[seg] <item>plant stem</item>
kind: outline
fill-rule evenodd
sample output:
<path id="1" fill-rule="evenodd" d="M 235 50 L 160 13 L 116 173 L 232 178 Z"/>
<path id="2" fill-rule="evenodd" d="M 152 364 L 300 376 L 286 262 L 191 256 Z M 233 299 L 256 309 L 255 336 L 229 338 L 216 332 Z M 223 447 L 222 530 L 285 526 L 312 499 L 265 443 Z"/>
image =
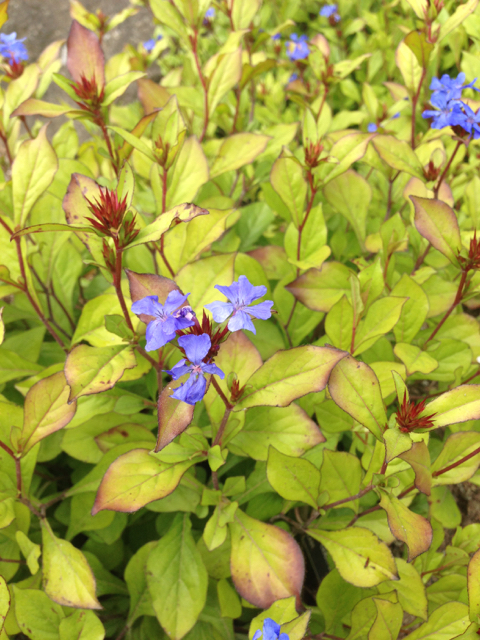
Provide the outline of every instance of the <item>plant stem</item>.
<path id="1" fill-rule="evenodd" d="M 13 161 L 9 147 L 7 138 L 4 134 L 0 132 L 0 139 L 3 141 L 5 148 L 7 156 L 10 166 L 13 164 Z"/>
<path id="2" fill-rule="evenodd" d="M 415 136 L 416 114 L 416 109 L 422 86 L 428 70 L 424 67 L 422 69 L 422 73 L 418 87 L 417 91 L 412 99 L 412 110 L 411 133 L 411 143 L 412 149 L 415 149 Z"/>
<path id="3" fill-rule="evenodd" d="M 220 397 L 224 403 L 227 411 L 227 408 L 230 412 L 233 408 L 233 406 L 228 400 L 218 383 L 214 376 L 212 374 L 211 379 L 212 384 Z"/>
<path id="4" fill-rule="evenodd" d="M 20 118 L 25 127 L 26 130 L 28 135 L 29 135 L 30 139 L 33 139 L 34 137 L 28 124 L 25 116 L 20 116 Z"/>
<path id="5" fill-rule="evenodd" d="M 98 112 L 96 122 L 97 125 L 101 128 L 104 139 L 105 140 L 115 174 L 118 178 L 119 169 L 118 168 L 118 163 L 113 150 L 111 143 L 110 138 L 108 134 L 103 116 L 100 112 Z"/>
<path id="6" fill-rule="evenodd" d="M 222 438 L 232 409 L 227 406 L 226 405 L 224 414 L 218 431 L 212 444 L 212 446 L 221 445 Z"/>
<path id="7" fill-rule="evenodd" d="M 411 273 L 411 275 L 413 275 L 423 263 L 432 245 L 429 242 L 424 252 L 418 257 L 413 269 Z"/>
<path id="8" fill-rule="evenodd" d="M 463 295 L 464 291 L 464 287 L 468 271 L 464 270 L 461 277 L 456 296 L 452 304 L 425 343 L 423 344 L 423 350 L 431 339 L 432 340 L 439 330 L 443 325 L 457 305 L 461 302 Z"/>
<path id="9" fill-rule="evenodd" d="M 438 196 L 438 194 L 443 181 L 459 149 L 463 142 L 459 140 L 452 154 L 439 179 L 437 184 L 433 190 L 435 200 Z"/>
<path id="10" fill-rule="evenodd" d="M 198 141 L 202 142 L 205 136 L 209 120 L 208 90 L 205 77 L 203 75 L 200 62 L 198 55 L 198 51 L 197 47 L 198 43 L 198 31 L 199 30 L 195 29 L 194 34 L 190 39 L 192 45 L 192 49 L 199 78 L 203 88 L 204 94 L 204 123 L 202 132 Z"/>
<path id="11" fill-rule="evenodd" d="M 459 460 L 444 468 L 437 471 L 432 474 L 433 477 L 437 477 L 457 467 L 472 458 L 480 453 L 480 446 L 473 451 Z"/>
<path id="12" fill-rule="evenodd" d="M 373 485 L 370 485 L 363 489 L 361 491 L 354 495 L 322 506 L 321 509 L 328 510 L 340 505 L 360 498 L 369 492 L 373 489 Z"/>
<path id="13" fill-rule="evenodd" d="M 115 271 L 113 274 L 114 286 L 126 321 L 127 325 L 135 336 L 135 331 L 129 315 L 128 311 L 121 287 L 122 261 L 122 249 L 119 244 L 117 239 L 115 238 L 116 257 L 115 262 Z"/>

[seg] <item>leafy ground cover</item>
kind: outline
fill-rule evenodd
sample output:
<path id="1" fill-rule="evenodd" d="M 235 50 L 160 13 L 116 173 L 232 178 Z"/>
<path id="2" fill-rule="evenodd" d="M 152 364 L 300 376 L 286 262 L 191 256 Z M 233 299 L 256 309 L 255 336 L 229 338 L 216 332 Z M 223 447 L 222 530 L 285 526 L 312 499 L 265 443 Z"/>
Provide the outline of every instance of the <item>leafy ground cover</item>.
<path id="1" fill-rule="evenodd" d="M 43 640 L 162 640 L 432 639 L 477 638 L 480 622 L 480 472 L 480 326 L 479 150 L 480 128 L 480 12 L 478 0 L 343 1 L 329 6 L 313 0 L 137 0 L 114 17 L 90 12 L 74 0 L 66 40 L 52 43 L 35 62 L 28 58 L 28 42 L 8 31 L 8 0 L 0 4 L 1 103 L 0 274 L 0 638 Z M 105 61 L 101 39 L 139 10 L 152 12 L 152 38 Z M 49 100 L 51 84 L 63 92 L 60 101 Z"/>

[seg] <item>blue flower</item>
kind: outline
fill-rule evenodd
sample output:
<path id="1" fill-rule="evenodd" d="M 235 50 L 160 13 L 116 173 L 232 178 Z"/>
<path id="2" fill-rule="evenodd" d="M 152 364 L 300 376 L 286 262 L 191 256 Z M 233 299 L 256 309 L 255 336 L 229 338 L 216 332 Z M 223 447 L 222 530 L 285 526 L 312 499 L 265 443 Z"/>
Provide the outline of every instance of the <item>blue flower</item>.
<path id="1" fill-rule="evenodd" d="M 263 624 L 263 628 L 262 633 L 259 629 L 255 633 L 252 640 L 259 640 L 260 638 L 263 640 L 289 640 L 289 636 L 285 633 L 280 633 L 280 625 L 270 618 L 266 618 Z"/>
<path id="2" fill-rule="evenodd" d="M 458 124 L 462 125 L 462 119 L 463 115 L 459 101 L 454 100 L 450 100 L 446 97 L 446 93 L 440 92 L 434 92 L 430 100 L 432 105 L 439 110 L 427 110 L 422 113 L 422 118 L 434 118 L 431 127 L 434 129 L 441 129 L 448 126 L 454 126 Z"/>
<path id="3" fill-rule="evenodd" d="M 271 36 L 271 39 L 275 41 L 276 41 L 281 39 L 281 34 L 279 33 L 275 33 L 275 34 Z"/>
<path id="4" fill-rule="evenodd" d="M 476 83 L 476 78 L 471 82 L 467 84 L 463 84 L 466 78 L 465 73 L 461 72 L 456 79 L 451 79 L 448 74 L 444 74 L 440 79 L 434 77 L 431 82 L 430 89 L 434 92 L 432 97 L 437 94 L 443 94 L 447 100 L 453 100 L 460 99 L 461 97 L 462 90 L 466 88 L 473 88 L 477 91 L 480 91 L 472 86 Z"/>
<path id="5" fill-rule="evenodd" d="M 178 344 L 184 349 L 187 359 L 192 364 L 186 365 L 186 359 L 180 360 L 172 369 L 167 371 L 175 380 L 190 372 L 189 380 L 177 387 L 171 397 L 182 401 L 188 404 L 193 405 L 203 399 L 206 389 L 206 383 L 205 374 L 217 374 L 222 380 L 225 374 L 213 363 L 209 364 L 202 362 L 209 352 L 211 345 L 211 340 L 209 334 L 195 335 L 192 334 L 183 336 L 178 339 Z"/>
<path id="6" fill-rule="evenodd" d="M 0 55 L 6 58 L 10 58 L 10 61 L 19 62 L 28 60 L 28 51 L 23 43 L 26 38 L 18 39 L 17 41 L 16 32 L 9 34 L 0 34 Z"/>
<path id="7" fill-rule="evenodd" d="M 458 117 L 458 123 L 466 131 L 470 134 L 474 133 L 473 134 L 473 138 L 477 140 L 480 136 L 480 111 L 474 112 L 469 105 L 462 102 L 460 104 L 464 111 L 463 115 Z"/>
<path id="8" fill-rule="evenodd" d="M 370 133 L 372 133 L 376 132 L 378 128 L 376 124 L 372 122 L 370 122 L 367 127 L 367 131 Z"/>
<path id="9" fill-rule="evenodd" d="M 151 39 L 146 41 L 143 43 L 143 47 L 147 53 L 150 53 L 153 49 L 158 41 L 162 39 L 163 35 L 158 35 L 155 39 Z"/>
<path id="10" fill-rule="evenodd" d="M 300 60 L 307 58 L 309 54 L 309 48 L 307 42 L 309 38 L 305 35 L 301 35 L 300 37 L 295 33 L 290 36 L 290 40 L 285 43 L 286 48 L 286 52 L 289 59 L 293 61 Z"/>
<path id="11" fill-rule="evenodd" d="M 222 302 L 218 301 L 205 305 L 211 312 L 214 320 L 219 323 L 223 322 L 230 316 L 232 316 L 228 323 L 228 329 L 233 332 L 243 329 L 256 333 L 251 317 L 265 320 L 271 317 L 271 308 L 273 305 L 273 301 L 265 301 L 253 306 L 249 306 L 253 301 L 258 299 L 265 295 L 267 290 L 265 286 L 253 286 L 248 280 L 246 276 L 240 275 L 238 282 L 234 282 L 229 286 L 214 286 L 231 302 Z"/>
<path id="12" fill-rule="evenodd" d="M 164 305 L 158 302 L 158 296 L 155 295 L 146 297 L 133 303 L 131 309 L 136 314 L 144 314 L 156 318 L 147 324 L 146 334 L 147 342 L 146 351 L 152 351 L 160 348 L 176 337 L 176 331 L 185 329 L 194 325 L 193 318 L 194 314 L 190 306 L 181 307 L 186 301 L 189 294 L 184 295 L 177 290 L 169 292 Z"/>
<path id="13" fill-rule="evenodd" d="M 334 22 L 339 22 L 341 18 L 337 11 L 337 6 L 338 5 L 335 4 L 331 5 L 326 5 L 320 10 L 319 15 L 323 17 L 329 18 L 333 18 Z"/>
<path id="14" fill-rule="evenodd" d="M 212 7 L 211 7 L 206 11 L 205 16 L 205 18 L 210 19 L 216 18 L 215 17 L 215 9 Z"/>

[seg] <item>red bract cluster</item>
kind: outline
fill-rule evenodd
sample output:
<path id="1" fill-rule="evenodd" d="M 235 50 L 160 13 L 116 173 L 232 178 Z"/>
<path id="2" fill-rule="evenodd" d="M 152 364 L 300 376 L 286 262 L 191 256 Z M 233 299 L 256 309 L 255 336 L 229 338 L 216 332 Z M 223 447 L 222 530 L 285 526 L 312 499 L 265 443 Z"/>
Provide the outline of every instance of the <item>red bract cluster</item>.
<path id="1" fill-rule="evenodd" d="M 323 161 L 319 159 L 321 154 L 323 150 L 323 145 L 318 142 L 316 144 L 310 143 L 305 148 L 305 164 L 310 168 L 314 168 L 319 165 Z"/>
<path id="2" fill-rule="evenodd" d="M 470 242 L 469 250 L 468 255 L 468 259 L 458 255 L 458 260 L 461 264 L 464 271 L 480 269 L 480 240 L 477 239 L 476 231 L 475 229 L 474 235 Z"/>
<path id="3" fill-rule="evenodd" d="M 405 391 L 403 401 L 396 415 L 396 421 L 401 431 L 407 433 L 419 428 L 430 428 L 434 426 L 432 419 L 435 414 L 419 417 L 419 415 L 425 410 L 425 399 L 417 404 L 412 401 L 407 401 L 406 393 Z"/>
<path id="4" fill-rule="evenodd" d="M 23 74 L 24 68 L 24 64 L 20 61 L 18 61 L 13 57 L 5 67 L 5 73 L 10 79 L 14 80 L 18 78 Z"/>
<path id="5" fill-rule="evenodd" d="M 208 317 L 204 310 L 201 324 L 196 316 L 195 319 L 195 325 L 183 331 L 178 331 L 176 335 L 185 335 L 192 334 L 197 335 L 208 334 L 211 340 L 211 347 L 207 355 L 204 359 L 205 361 L 209 361 L 216 357 L 219 351 L 221 342 L 222 342 L 229 332 L 228 327 L 221 329 L 217 329 L 214 334 L 212 320 Z"/>
<path id="6" fill-rule="evenodd" d="M 135 215 L 129 214 L 125 215 L 127 210 L 127 196 L 120 201 L 116 191 L 105 188 L 100 188 L 100 194 L 99 199 L 92 201 L 86 198 L 90 210 L 96 218 L 86 218 L 99 232 L 116 240 L 120 240 L 119 244 L 123 247 L 127 246 L 139 234 L 139 229 L 135 229 Z"/>
<path id="7" fill-rule="evenodd" d="M 79 82 L 73 83 L 72 88 L 81 101 L 76 103 L 81 108 L 88 111 L 98 108 L 101 104 L 104 98 L 104 88 L 99 92 L 95 77 L 88 79 L 83 74 Z"/>

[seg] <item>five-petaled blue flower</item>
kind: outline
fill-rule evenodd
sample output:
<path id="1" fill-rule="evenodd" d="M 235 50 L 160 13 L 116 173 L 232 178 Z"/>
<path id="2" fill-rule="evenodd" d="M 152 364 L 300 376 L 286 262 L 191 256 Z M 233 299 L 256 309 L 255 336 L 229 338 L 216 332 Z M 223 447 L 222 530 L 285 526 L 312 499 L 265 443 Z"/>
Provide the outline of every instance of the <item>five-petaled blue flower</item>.
<path id="1" fill-rule="evenodd" d="M 320 10 L 319 15 L 323 17 L 329 18 L 333 17 L 334 22 L 339 22 L 341 18 L 337 11 L 338 8 L 336 4 L 332 4 L 334 5 L 326 5 Z"/>
<path id="2" fill-rule="evenodd" d="M 252 640 L 289 640 L 289 636 L 285 633 L 280 633 L 280 625 L 270 618 L 265 618 L 262 631 L 258 630 L 255 633 Z"/>
<path id="3" fill-rule="evenodd" d="M 433 92 L 430 103 L 439 110 L 427 110 L 422 113 L 422 118 L 434 118 L 431 127 L 434 129 L 441 129 L 448 126 L 454 126 L 458 124 L 462 124 L 463 115 L 461 111 L 461 106 L 459 101 L 455 100 L 449 100 L 444 92 Z"/>
<path id="4" fill-rule="evenodd" d="M 28 60 L 28 52 L 23 42 L 27 38 L 17 39 L 16 32 L 9 34 L 0 34 L 0 55 L 6 58 L 10 58 L 10 61 L 17 62 Z"/>
<path id="5" fill-rule="evenodd" d="M 463 112 L 458 118 L 458 124 L 466 131 L 470 134 L 473 134 L 473 139 L 478 139 L 480 136 L 480 110 L 476 112 L 473 111 L 470 106 L 465 103 L 460 102 Z"/>
<path id="6" fill-rule="evenodd" d="M 211 7 L 206 11 L 205 16 L 205 18 L 209 19 L 213 19 L 215 16 L 215 9 L 212 7 Z"/>
<path id="7" fill-rule="evenodd" d="M 477 80 L 476 78 L 471 82 L 467 84 L 464 84 L 466 76 L 462 71 L 456 78 L 450 78 L 448 74 L 445 74 L 439 79 L 435 77 L 431 80 L 430 88 L 433 92 L 432 97 L 440 93 L 444 95 L 447 101 L 452 100 L 457 100 L 461 98 L 462 90 L 466 88 L 473 88 L 477 91 L 480 91 L 473 86 Z"/>
<path id="8" fill-rule="evenodd" d="M 367 130 L 369 133 L 373 133 L 377 131 L 378 128 L 376 124 L 372 122 L 369 122 L 367 126 Z"/>
<path id="9" fill-rule="evenodd" d="M 286 48 L 286 52 L 289 59 L 293 61 L 300 60 L 307 58 L 310 52 L 307 42 L 309 38 L 305 35 L 298 36 L 298 35 L 294 33 L 290 37 L 289 41 L 285 43 Z"/>
<path id="10" fill-rule="evenodd" d="M 273 301 L 265 301 L 256 305 L 250 306 L 252 302 L 264 296 L 267 291 L 266 287 L 262 285 L 258 286 L 253 286 L 248 280 L 246 276 L 242 275 L 237 282 L 233 282 L 230 286 L 215 285 L 215 288 L 225 295 L 230 302 L 226 302 L 216 301 L 204 306 L 210 310 L 215 321 L 220 323 L 226 320 L 230 316 L 232 316 L 228 323 L 228 329 L 233 332 L 243 329 L 256 333 L 251 317 L 265 320 L 271 317 L 271 308 L 273 305 Z"/>
<path id="11" fill-rule="evenodd" d="M 184 349 L 187 359 L 192 364 L 186 365 L 186 359 L 180 360 L 172 369 L 167 372 L 176 380 L 190 372 L 189 380 L 177 387 L 171 397 L 182 401 L 188 404 L 193 405 L 203 399 L 206 389 L 206 383 L 205 374 L 216 374 L 223 380 L 224 374 L 214 363 L 208 364 L 203 361 L 209 352 L 211 345 L 211 340 L 209 334 L 196 335 L 191 334 L 182 336 L 178 340 L 178 344 Z"/>
<path id="12" fill-rule="evenodd" d="M 158 41 L 162 39 L 163 35 L 158 35 L 156 38 L 148 40 L 143 43 L 143 47 L 147 53 L 150 53 L 153 49 Z"/>
<path id="13" fill-rule="evenodd" d="M 159 303 L 156 295 L 146 297 L 133 303 L 131 309 L 136 314 L 145 314 L 156 318 L 147 324 L 146 335 L 147 340 L 146 351 L 152 351 L 160 348 L 176 337 L 176 331 L 185 329 L 194 325 L 193 318 L 194 314 L 190 306 L 181 307 L 185 302 L 189 294 L 185 295 L 181 294 L 177 289 L 169 293 L 164 304 Z"/>

